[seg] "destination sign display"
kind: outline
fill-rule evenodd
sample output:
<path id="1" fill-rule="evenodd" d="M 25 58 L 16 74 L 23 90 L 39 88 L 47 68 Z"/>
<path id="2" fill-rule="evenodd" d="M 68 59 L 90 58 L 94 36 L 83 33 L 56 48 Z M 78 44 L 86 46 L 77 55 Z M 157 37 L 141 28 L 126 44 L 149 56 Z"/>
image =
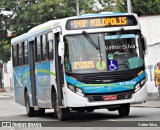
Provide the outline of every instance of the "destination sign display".
<path id="1" fill-rule="evenodd" d="M 128 16 L 116 16 L 104 17 L 92 18 L 88 18 L 76 19 L 70 20 L 67 22 L 66 29 L 70 30 L 83 29 L 101 28 L 106 27 L 111 27 L 124 26 L 128 26 L 137 25 L 137 21 L 135 17 L 130 15 Z"/>

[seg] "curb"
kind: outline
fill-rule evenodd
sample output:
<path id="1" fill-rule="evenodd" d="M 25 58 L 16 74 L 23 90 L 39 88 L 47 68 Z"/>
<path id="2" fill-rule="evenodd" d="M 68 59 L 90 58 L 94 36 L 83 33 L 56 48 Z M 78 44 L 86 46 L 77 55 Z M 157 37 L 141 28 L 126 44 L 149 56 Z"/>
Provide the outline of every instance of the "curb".
<path id="1" fill-rule="evenodd" d="M 140 107 L 145 108 L 143 107 L 152 108 L 160 108 L 160 106 L 141 106 L 135 105 L 131 105 L 131 107 Z"/>

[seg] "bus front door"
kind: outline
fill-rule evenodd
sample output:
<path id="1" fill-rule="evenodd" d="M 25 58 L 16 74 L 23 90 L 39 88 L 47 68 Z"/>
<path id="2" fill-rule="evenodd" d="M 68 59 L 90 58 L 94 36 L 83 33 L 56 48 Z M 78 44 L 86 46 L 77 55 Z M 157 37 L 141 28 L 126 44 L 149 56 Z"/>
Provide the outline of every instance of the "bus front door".
<path id="1" fill-rule="evenodd" d="M 29 42 L 29 57 L 30 71 L 30 75 L 31 87 L 32 101 L 34 107 L 37 106 L 36 93 L 36 89 L 35 74 L 35 60 L 34 45 L 34 41 L 35 40 Z"/>

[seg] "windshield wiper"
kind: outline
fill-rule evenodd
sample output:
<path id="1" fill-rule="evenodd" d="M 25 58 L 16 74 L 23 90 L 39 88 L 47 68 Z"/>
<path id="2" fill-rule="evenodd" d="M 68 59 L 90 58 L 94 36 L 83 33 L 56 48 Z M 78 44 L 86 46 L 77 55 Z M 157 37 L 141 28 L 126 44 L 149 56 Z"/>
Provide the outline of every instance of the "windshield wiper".
<path id="1" fill-rule="evenodd" d="M 86 31 L 82 31 L 82 33 L 91 44 L 98 50 L 99 50 L 100 57 L 101 61 L 100 64 L 102 64 L 102 56 L 100 46 L 99 39 L 99 35 L 98 38 L 98 47 L 97 45 L 93 39 L 92 40 L 92 36 L 91 38 L 90 36 Z"/>
<path id="2" fill-rule="evenodd" d="M 91 44 L 98 50 L 100 50 L 100 46 L 99 48 L 94 41 L 89 35 L 86 31 L 82 31 L 82 33 Z"/>
<path id="3" fill-rule="evenodd" d="M 118 35 L 116 41 L 121 43 L 121 41 L 117 41 L 120 39 L 122 34 L 123 34 L 124 30 L 124 28 L 121 28 L 119 32 L 118 31 Z"/>

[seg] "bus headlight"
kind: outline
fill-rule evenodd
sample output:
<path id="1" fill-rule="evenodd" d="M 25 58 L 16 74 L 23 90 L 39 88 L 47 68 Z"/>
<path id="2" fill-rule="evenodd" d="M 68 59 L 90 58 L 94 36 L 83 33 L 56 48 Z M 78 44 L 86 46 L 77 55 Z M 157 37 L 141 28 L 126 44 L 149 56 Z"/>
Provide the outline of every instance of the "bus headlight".
<path id="1" fill-rule="evenodd" d="M 140 83 L 138 83 L 137 85 L 136 83 L 135 90 L 133 91 L 137 92 L 141 87 Z"/>
<path id="2" fill-rule="evenodd" d="M 141 80 L 141 85 L 144 85 L 146 81 L 146 79 L 142 79 L 144 80 Z"/>
<path id="3" fill-rule="evenodd" d="M 142 79 L 140 82 L 135 85 L 135 87 L 134 91 L 136 92 L 142 88 L 146 81 L 146 79 Z"/>
<path id="4" fill-rule="evenodd" d="M 68 88 L 73 91 L 75 92 L 75 90 L 74 86 L 70 85 L 68 85 Z"/>
<path id="5" fill-rule="evenodd" d="M 84 96 L 82 89 L 71 85 L 68 85 L 68 88 L 72 91 L 76 93 L 81 96 Z"/>

